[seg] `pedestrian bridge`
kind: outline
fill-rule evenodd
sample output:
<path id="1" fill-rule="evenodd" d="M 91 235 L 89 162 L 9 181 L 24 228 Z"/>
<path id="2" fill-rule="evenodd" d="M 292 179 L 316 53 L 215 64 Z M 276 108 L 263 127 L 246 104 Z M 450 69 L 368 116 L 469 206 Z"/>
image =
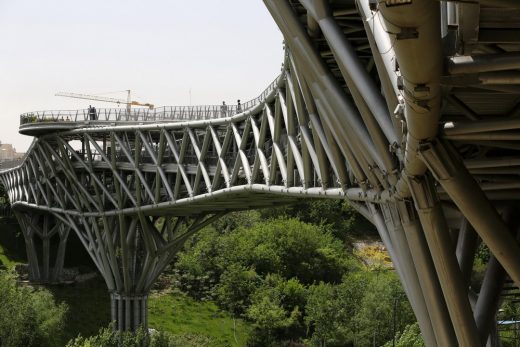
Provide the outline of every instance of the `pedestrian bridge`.
<path id="1" fill-rule="evenodd" d="M 12 208 L 24 231 L 32 281 L 59 282 L 68 232 L 77 234 L 106 281 L 112 300 L 112 317 L 119 329 L 132 329 L 146 322 L 147 295 L 153 282 L 191 235 L 227 212 L 291 203 L 303 198 L 346 199 L 377 228 L 391 256 L 417 318 L 427 346 L 483 346 L 496 340 L 496 311 L 503 295 L 515 293 L 520 282 L 520 248 L 517 242 L 520 152 L 520 71 L 520 4 L 510 0 L 454 1 L 415 0 L 357 1 L 263 0 L 286 39 L 282 73 L 258 97 L 242 105 L 181 107 L 125 110 L 99 109 L 94 116 L 86 110 L 33 112 L 20 116 L 20 133 L 36 137 L 23 161 L 0 171 Z M 481 289 L 470 287 L 473 260 L 479 243 L 483 242 L 492 251 Z M 50 239 L 59 243 L 55 253 L 51 252 Z"/>

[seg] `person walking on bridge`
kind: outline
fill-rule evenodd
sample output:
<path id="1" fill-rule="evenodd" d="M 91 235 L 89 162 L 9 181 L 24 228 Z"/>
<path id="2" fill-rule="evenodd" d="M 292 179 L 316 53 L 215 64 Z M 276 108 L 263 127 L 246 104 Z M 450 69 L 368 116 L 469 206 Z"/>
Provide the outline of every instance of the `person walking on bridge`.
<path id="1" fill-rule="evenodd" d="M 89 107 L 88 112 L 89 116 L 89 120 L 97 120 L 97 113 L 95 107 L 92 107 L 90 104 Z"/>
<path id="2" fill-rule="evenodd" d="M 222 102 L 221 111 L 221 117 L 226 117 L 227 113 L 228 107 L 225 102 L 225 101 Z"/>

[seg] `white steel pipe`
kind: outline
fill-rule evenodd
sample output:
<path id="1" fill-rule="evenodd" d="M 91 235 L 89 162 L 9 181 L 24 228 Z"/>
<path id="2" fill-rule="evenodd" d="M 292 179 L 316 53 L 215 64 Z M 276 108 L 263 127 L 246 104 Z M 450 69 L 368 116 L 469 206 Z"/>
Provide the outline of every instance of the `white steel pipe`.
<path id="1" fill-rule="evenodd" d="M 380 204 L 391 242 L 394 248 L 394 252 L 392 260 L 398 256 L 401 269 L 401 281 L 408 289 L 407 293 L 410 299 L 413 309 L 418 321 L 423 336 L 427 346 L 444 345 L 437 339 L 433 329 L 433 323 L 431 319 L 422 288 L 421 288 L 415 265 L 405 234 L 396 206 L 392 204 Z"/>
<path id="2" fill-rule="evenodd" d="M 452 240 L 449 234 L 447 224 L 432 184 L 427 177 L 409 179 L 411 189 L 415 204 L 426 238 L 449 312 L 452 324 L 460 347 L 476 347 L 481 345 L 477 334 L 477 330 L 467 295 L 467 291 L 460 275 L 460 270 L 455 255 L 452 251 Z"/>
<path id="3" fill-rule="evenodd" d="M 388 6 L 383 2 L 379 2 L 379 10 L 382 15 L 384 31 L 393 45 L 399 68 L 403 78 L 403 90 L 401 94 L 404 100 L 406 121 L 408 132 L 406 141 L 405 160 L 405 170 L 408 175 L 414 176 L 423 174 L 426 170 L 424 164 L 417 160 L 416 153 L 419 142 L 434 138 L 437 133 L 437 127 L 440 116 L 440 105 L 441 101 L 440 78 L 443 70 L 442 49 L 440 27 L 440 7 L 438 2 L 433 0 L 422 0 L 399 6 Z"/>
<path id="4" fill-rule="evenodd" d="M 492 120 L 479 120 L 478 122 L 470 121 L 454 121 L 445 123 L 443 127 L 443 133 L 448 136 L 457 135 L 461 135 L 479 133 L 498 131 L 520 129 L 520 119 L 516 118 L 508 118 L 496 118 Z"/>
<path id="5" fill-rule="evenodd" d="M 396 137 L 384 99 L 363 65 L 361 63 L 352 46 L 333 17 L 329 4 L 323 0 L 315 1 L 299 0 L 318 23 L 322 31 L 330 46 L 338 64 L 343 73 L 351 80 L 363 98 L 385 135 L 388 142 L 393 143 L 398 141 Z"/>
<path id="6" fill-rule="evenodd" d="M 413 306 L 417 301 L 416 293 L 410 291 L 408 283 L 405 279 L 407 274 L 403 270 L 401 264 L 402 261 L 390 237 L 390 234 L 382 214 L 376 206 L 372 204 L 368 204 L 370 211 L 373 216 L 374 223 L 383 242 L 389 253 L 395 268 L 401 280 L 403 287 Z M 431 334 L 431 324 L 426 324 L 426 327 L 421 323 L 424 321 L 421 317 L 420 324 L 421 329 L 425 328 L 425 341 L 428 347 L 438 345 L 433 334 Z M 424 312 L 418 312 L 418 318 L 420 314 L 424 314 Z"/>
<path id="7" fill-rule="evenodd" d="M 454 331 L 450 321 L 449 315 L 432 259 L 421 225 L 417 219 L 415 210 L 410 203 L 400 201 L 397 204 L 401 216 L 402 224 L 417 273 L 435 336 L 439 346 L 455 346 L 457 343 Z"/>
<path id="8" fill-rule="evenodd" d="M 471 56 L 454 56 L 447 59 L 447 69 L 450 74 L 459 74 L 474 73 L 494 71 L 509 70 L 520 69 L 520 54 L 517 52 L 506 52 L 498 54 L 475 55 Z"/>
<path id="9" fill-rule="evenodd" d="M 520 248 L 515 238 L 511 235 L 509 230 L 495 208 L 488 199 L 477 183 L 457 157 L 442 144 L 437 141 L 421 146 L 421 156 L 446 192 L 475 229 L 485 243 L 506 270 L 516 284 L 520 286 Z"/>

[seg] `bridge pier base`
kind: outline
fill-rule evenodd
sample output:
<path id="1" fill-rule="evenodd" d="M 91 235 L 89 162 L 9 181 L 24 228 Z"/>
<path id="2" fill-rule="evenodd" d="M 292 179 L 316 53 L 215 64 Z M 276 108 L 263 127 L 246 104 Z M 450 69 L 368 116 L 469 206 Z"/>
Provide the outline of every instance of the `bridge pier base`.
<path id="1" fill-rule="evenodd" d="M 182 247 L 185 241 L 197 231 L 220 217 L 223 213 L 190 217 L 167 217 L 149 216 L 139 213 L 135 215 L 90 216 L 70 218 L 70 225 L 84 245 L 96 266 L 106 282 L 111 299 L 111 318 L 114 323 L 114 329 L 121 331 L 134 331 L 140 326 L 147 330 L 147 305 L 148 295 L 154 282 Z"/>
<path id="2" fill-rule="evenodd" d="M 29 276 L 29 281 L 35 283 L 58 283 L 62 281 L 65 253 L 70 228 L 52 215 L 50 214 L 40 214 L 29 211 L 14 211 L 15 215 L 20 225 L 25 241 L 28 264 Z"/>
<path id="3" fill-rule="evenodd" d="M 123 294 L 114 292 L 110 294 L 111 300 L 111 319 L 114 324 L 114 328 L 120 331 L 134 331 L 141 326 L 145 329 L 147 329 L 147 316 L 148 294 L 139 295 Z"/>

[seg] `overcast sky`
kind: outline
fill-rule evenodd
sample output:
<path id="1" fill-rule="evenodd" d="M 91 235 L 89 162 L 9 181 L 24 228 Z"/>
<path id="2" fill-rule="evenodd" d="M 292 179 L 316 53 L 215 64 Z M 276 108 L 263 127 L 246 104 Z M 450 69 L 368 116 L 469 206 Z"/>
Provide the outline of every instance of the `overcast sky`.
<path id="1" fill-rule="evenodd" d="M 279 74 L 283 56 L 282 36 L 261 0 L 200 0 L 196 1 L 162 0 L 87 0 L 0 0 L 0 121 L 0 142 L 14 144 L 18 151 L 25 151 L 33 138 L 18 134 L 19 115 L 25 112 L 41 110 L 86 108 L 91 104 L 97 107 L 118 107 L 114 104 L 53 96 L 58 91 L 103 95 L 109 97 L 126 98 L 126 93 L 106 93 L 131 89 L 135 100 L 160 105 L 189 105 L 191 92 L 191 104 L 219 104 L 224 100 L 230 105 L 238 99 L 245 101 L 256 96 Z"/>

